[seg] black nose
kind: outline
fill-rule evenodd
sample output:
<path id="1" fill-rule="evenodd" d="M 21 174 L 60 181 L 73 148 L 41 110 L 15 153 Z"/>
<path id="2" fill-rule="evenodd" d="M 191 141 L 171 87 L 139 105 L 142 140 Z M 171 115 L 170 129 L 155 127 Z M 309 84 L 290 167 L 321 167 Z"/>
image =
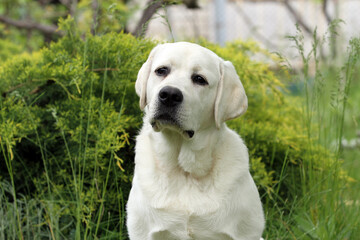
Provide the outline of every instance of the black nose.
<path id="1" fill-rule="evenodd" d="M 160 90 L 158 97 L 159 101 L 166 106 L 171 107 L 173 107 L 179 105 L 183 100 L 183 95 L 181 91 L 177 88 L 166 86 Z"/>

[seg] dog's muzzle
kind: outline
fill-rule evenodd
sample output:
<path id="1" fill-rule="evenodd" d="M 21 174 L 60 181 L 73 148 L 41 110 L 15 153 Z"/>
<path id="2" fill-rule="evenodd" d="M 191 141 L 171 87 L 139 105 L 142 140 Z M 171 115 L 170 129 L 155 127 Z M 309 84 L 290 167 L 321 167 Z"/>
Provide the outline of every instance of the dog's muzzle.
<path id="1" fill-rule="evenodd" d="M 155 131 L 160 131 L 159 125 L 163 125 L 172 126 L 181 130 L 182 134 L 184 134 L 189 138 L 191 138 L 195 135 L 193 130 L 183 130 L 179 116 L 179 110 L 184 98 L 182 92 L 177 88 L 169 86 L 165 86 L 159 91 L 157 105 L 157 109 L 155 113 L 153 118 L 150 123 Z"/>

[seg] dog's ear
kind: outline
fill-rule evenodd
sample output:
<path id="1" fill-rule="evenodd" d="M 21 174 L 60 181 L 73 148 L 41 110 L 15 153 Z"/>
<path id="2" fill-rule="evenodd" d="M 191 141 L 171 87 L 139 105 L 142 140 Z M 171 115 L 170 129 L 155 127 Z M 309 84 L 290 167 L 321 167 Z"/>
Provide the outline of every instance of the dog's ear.
<path id="1" fill-rule="evenodd" d="M 220 67 L 220 73 L 221 77 L 220 81 L 218 85 L 217 94 L 216 98 L 214 111 L 216 126 L 220 129 L 221 124 L 226 121 L 240 116 L 241 115 L 246 112 L 248 104 L 247 97 L 243 86 L 240 80 L 232 63 L 228 61 L 221 60 Z"/>
<path id="2" fill-rule="evenodd" d="M 137 94 L 140 98 L 140 106 L 141 110 L 145 110 L 144 109 L 147 104 L 147 96 L 146 92 L 148 79 L 150 75 L 151 71 L 152 62 L 154 55 L 156 51 L 159 47 L 159 45 L 158 45 L 151 51 L 147 60 L 142 66 L 139 71 L 137 77 L 137 79 L 135 85 L 135 89 Z"/>

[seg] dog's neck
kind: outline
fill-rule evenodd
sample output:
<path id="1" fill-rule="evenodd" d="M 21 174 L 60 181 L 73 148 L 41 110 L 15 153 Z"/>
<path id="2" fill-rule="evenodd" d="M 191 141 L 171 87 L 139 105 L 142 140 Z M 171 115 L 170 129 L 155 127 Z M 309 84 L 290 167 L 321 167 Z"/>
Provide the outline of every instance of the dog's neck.
<path id="1" fill-rule="evenodd" d="M 185 139 L 182 135 L 178 134 L 171 130 L 165 129 L 160 132 L 151 131 L 151 136 L 154 144 L 153 148 L 156 155 L 156 159 L 160 168 L 165 168 L 170 171 L 180 169 L 186 174 L 188 174 L 195 178 L 201 178 L 207 176 L 212 170 L 216 157 L 216 146 L 219 139 L 218 137 L 211 137 L 212 133 L 220 136 L 214 132 L 220 131 L 215 126 L 196 132 L 192 139 Z"/>

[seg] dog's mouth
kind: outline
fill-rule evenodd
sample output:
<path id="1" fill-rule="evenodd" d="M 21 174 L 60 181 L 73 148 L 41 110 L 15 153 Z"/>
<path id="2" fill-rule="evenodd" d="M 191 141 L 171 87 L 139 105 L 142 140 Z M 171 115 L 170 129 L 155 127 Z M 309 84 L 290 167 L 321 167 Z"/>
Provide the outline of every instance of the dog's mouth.
<path id="1" fill-rule="evenodd" d="M 161 124 L 168 125 L 173 125 L 178 126 L 180 125 L 176 119 L 174 118 L 169 114 L 165 113 L 166 114 L 160 114 L 154 117 L 154 119 L 152 125 L 156 122 L 154 121 L 157 121 L 161 123 Z"/>
<path id="2" fill-rule="evenodd" d="M 187 138 L 191 139 L 194 135 L 196 133 L 192 130 L 184 130 L 179 121 L 170 115 L 171 114 L 163 113 L 165 114 L 160 114 L 155 116 L 150 122 L 151 125 L 154 130 L 154 131 L 158 132 L 162 130 L 164 128 L 166 128 L 174 130 L 177 132 L 178 132 Z"/>

